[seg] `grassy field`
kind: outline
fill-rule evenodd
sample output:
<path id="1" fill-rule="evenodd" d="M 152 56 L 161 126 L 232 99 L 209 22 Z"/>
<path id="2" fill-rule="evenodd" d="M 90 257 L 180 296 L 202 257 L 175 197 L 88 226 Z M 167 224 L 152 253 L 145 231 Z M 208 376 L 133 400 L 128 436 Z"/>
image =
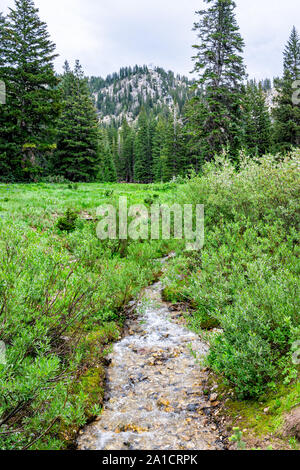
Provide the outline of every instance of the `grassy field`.
<path id="1" fill-rule="evenodd" d="M 299 150 L 284 160 L 269 155 L 259 161 L 241 160 L 239 172 L 225 159 L 206 165 L 203 175 L 181 184 L 144 185 L 62 184 L 0 185 L 0 338 L 6 345 L 7 364 L 0 365 L 0 449 L 61 449 L 72 445 L 78 429 L 93 417 L 100 414 L 103 395 L 105 358 L 113 342 L 119 337 L 124 319 L 124 306 L 158 276 L 160 269 L 156 259 L 174 250 L 177 254 L 164 275 L 165 299 L 188 306 L 187 319 L 190 327 L 201 334 L 207 330 L 212 344 L 207 365 L 218 377 L 222 386 L 234 393 L 234 400 L 227 406 L 229 412 L 255 433 L 280 432 L 285 414 L 300 402 L 299 389 L 299 366 L 293 362 L 293 346 L 300 336 L 299 303 Z M 184 252 L 182 241 L 100 241 L 96 235 L 96 207 L 106 203 L 117 205 L 120 196 L 128 196 L 128 205 L 142 203 L 150 206 L 152 202 L 205 204 L 205 246 L 201 252 Z M 263 411 L 266 406 L 271 410 L 267 417 Z"/>
<path id="2" fill-rule="evenodd" d="M 172 248 L 172 242 L 131 242 L 125 245 L 116 241 L 100 241 L 96 235 L 96 207 L 106 203 L 117 204 L 120 196 L 128 196 L 128 204 L 150 202 L 153 194 L 157 194 L 156 200 L 166 201 L 174 196 L 172 185 L 153 186 L 85 184 L 0 185 L 0 294 L 0 313 L 1 317 L 0 338 L 6 345 L 7 365 L 0 365 L 0 448 L 60 449 L 71 443 L 80 425 L 100 412 L 104 375 L 103 365 L 111 342 L 119 337 L 124 315 L 124 306 L 153 280 L 159 268 L 154 260 L 168 253 Z M 60 220 L 68 209 L 78 214 L 72 232 L 60 231 Z"/>

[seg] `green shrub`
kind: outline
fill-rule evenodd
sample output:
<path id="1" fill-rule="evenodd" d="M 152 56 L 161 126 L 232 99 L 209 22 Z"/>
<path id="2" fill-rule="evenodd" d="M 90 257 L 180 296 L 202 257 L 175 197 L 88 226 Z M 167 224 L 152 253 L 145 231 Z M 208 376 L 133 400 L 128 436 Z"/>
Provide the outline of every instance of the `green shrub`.
<path id="1" fill-rule="evenodd" d="M 175 260 L 167 275 L 173 291 L 189 300 L 193 305 L 191 324 L 196 329 L 219 325 L 223 332 L 216 335 L 212 341 L 208 362 L 213 370 L 225 377 L 241 398 L 258 397 L 269 389 L 276 388 L 276 383 L 296 379 L 299 369 L 292 361 L 292 343 L 300 338 L 299 293 L 299 212 L 300 190 L 299 161 L 300 152 L 296 151 L 284 159 L 268 156 L 255 160 L 242 158 L 239 171 L 225 158 L 219 158 L 205 166 L 203 175 L 194 178 L 179 190 L 179 199 L 182 203 L 205 204 L 205 245 L 201 253 L 201 259 L 196 252 L 194 268 L 184 272 L 185 259 Z M 176 279 L 175 270 L 184 274 L 184 278 Z"/>
<path id="2" fill-rule="evenodd" d="M 145 204 L 150 206 L 154 204 L 158 204 L 159 195 L 157 194 L 152 194 L 148 196 L 144 199 L 144 202 Z"/>
<path id="3" fill-rule="evenodd" d="M 76 191 L 79 189 L 79 184 L 77 183 L 69 183 L 68 185 L 68 189 Z"/>
<path id="4" fill-rule="evenodd" d="M 76 229 L 76 225 L 78 218 L 78 214 L 74 211 L 71 209 L 67 209 L 67 210 L 64 216 L 58 219 L 57 224 L 58 229 L 62 231 L 71 232 L 75 230 Z"/>

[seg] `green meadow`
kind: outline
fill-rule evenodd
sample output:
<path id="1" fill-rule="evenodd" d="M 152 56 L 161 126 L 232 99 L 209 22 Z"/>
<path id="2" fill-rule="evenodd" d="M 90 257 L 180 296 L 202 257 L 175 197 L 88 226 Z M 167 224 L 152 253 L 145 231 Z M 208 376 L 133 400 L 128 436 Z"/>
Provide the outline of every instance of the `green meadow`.
<path id="1" fill-rule="evenodd" d="M 280 430 L 283 415 L 299 402 L 299 365 L 293 361 L 293 346 L 299 338 L 299 150 L 284 158 L 267 156 L 257 160 L 242 158 L 238 169 L 224 157 L 206 165 L 201 175 L 172 183 L 143 185 L 109 184 L 20 184 L 0 186 L 0 313 L 1 317 L 0 337 L 6 346 L 6 364 L 0 365 L 0 448 L 5 449 L 59 449 L 72 447 L 79 429 L 101 413 L 105 381 L 106 357 L 113 343 L 120 337 L 128 303 L 139 296 L 142 289 L 162 276 L 165 300 L 187 306 L 186 316 L 189 327 L 201 334 L 208 332 L 211 346 L 207 364 L 223 386 L 232 390 L 236 401 L 232 408 L 241 414 L 245 410 L 245 427 L 254 417 L 253 407 L 268 400 L 277 404 L 271 422 L 262 414 L 263 431 Z M 120 196 L 128 196 L 128 205 L 140 203 L 150 207 L 152 203 L 205 204 L 205 246 L 200 252 L 185 252 L 183 240 L 112 240 L 100 241 L 96 235 L 97 220 L 96 208 L 104 203 L 118 206 Z M 172 251 L 176 253 L 163 275 L 158 260 Z"/>
<path id="2" fill-rule="evenodd" d="M 111 343 L 119 337 L 124 317 L 124 308 L 130 300 L 138 295 L 142 288 L 154 280 L 159 270 L 158 264 L 155 260 L 171 251 L 173 242 L 156 242 L 140 241 L 123 244 L 117 240 L 101 242 L 96 235 L 96 208 L 103 204 L 118 204 L 119 196 L 128 196 L 128 204 L 149 203 L 153 194 L 159 194 L 160 200 L 169 200 L 173 195 L 170 185 L 149 186 L 148 190 L 142 185 L 64 184 L 40 184 L 27 185 L 0 185 L 0 285 L 1 339 L 6 345 L 7 365 L 0 365 L 1 398 L 0 403 L 0 448 L 56 449 L 70 445 L 80 426 L 100 412 L 103 389 L 105 359 Z M 60 229 L 60 220 L 69 211 L 76 216 L 68 231 Z"/>

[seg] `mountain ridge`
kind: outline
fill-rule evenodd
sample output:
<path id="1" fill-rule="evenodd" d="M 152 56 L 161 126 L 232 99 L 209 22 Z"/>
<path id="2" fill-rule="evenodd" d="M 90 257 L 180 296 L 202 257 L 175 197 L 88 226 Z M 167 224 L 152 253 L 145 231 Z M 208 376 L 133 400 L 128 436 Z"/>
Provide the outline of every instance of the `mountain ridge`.
<path id="1" fill-rule="evenodd" d="M 144 108 L 155 115 L 165 112 L 167 112 L 176 107 L 178 114 L 182 115 L 184 106 L 188 99 L 196 93 L 191 88 L 194 82 L 183 75 L 177 74 L 171 71 L 165 71 L 162 67 L 146 66 L 136 66 L 121 68 L 119 72 L 109 75 L 104 79 L 100 77 L 90 77 L 89 80 L 90 89 L 94 99 L 100 122 L 104 124 L 111 124 L 113 120 L 120 124 L 124 117 L 130 123 L 135 122 L 143 107 Z"/>

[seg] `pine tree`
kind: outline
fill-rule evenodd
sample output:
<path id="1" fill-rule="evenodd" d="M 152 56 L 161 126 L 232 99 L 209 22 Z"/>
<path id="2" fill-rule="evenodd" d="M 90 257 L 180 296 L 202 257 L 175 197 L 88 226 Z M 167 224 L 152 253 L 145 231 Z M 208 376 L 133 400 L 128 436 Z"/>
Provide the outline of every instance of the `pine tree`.
<path id="1" fill-rule="evenodd" d="M 103 178 L 103 182 L 108 182 L 112 183 L 117 182 L 117 175 L 115 165 L 111 151 L 110 147 L 108 146 L 104 149 L 103 160 L 102 172 Z"/>
<path id="2" fill-rule="evenodd" d="M 271 149 L 271 129 L 272 127 L 270 114 L 266 102 L 265 94 L 262 88 L 262 84 L 257 85 L 256 81 L 252 81 L 247 84 L 244 106 L 244 118 L 245 124 L 244 145 L 247 151 L 251 155 L 262 155 L 268 153 Z"/>
<path id="3" fill-rule="evenodd" d="M 87 81 L 84 77 L 82 69 L 78 61 L 76 61 L 75 69 L 73 73 L 66 62 L 65 66 L 64 75 L 62 81 L 62 89 L 64 96 L 63 111 L 58 123 L 58 128 L 57 149 L 55 157 L 55 166 L 59 174 L 72 181 L 90 181 L 94 180 L 99 170 L 100 157 L 99 154 L 99 128 L 97 114 L 91 99 Z"/>
<path id="4" fill-rule="evenodd" d="M 97 180 L 104 182 L 117 182 L 117 174 L 114 160 L 108 134 L 106 130 L 102 128 L 99 131 L 99 145 L 100 163 L 99 170 L 97 176 Z"/>
<path id="5" fill-rule="evenodd" d="M 205 140 L 206 132 L 203 126 L 205 121 L 208 117 L 209 112 L 207 108 L 204 104 L 202 96 L 195 96 L 185 105 L 185 124 L 183 129 L 184 135 L 186 160 L 185 165 L 187 169 L 192 168 L 198 173 L 205 162 L 209 157 L 209 149 Z"/>
<path id="6" fill-rule="evenodd" d="M 126 118 L 123 118 L 121 131 L 120 134 L 120 148 L 119 155 L 118 176 L 120 181 L 129 182 L 133 182 L 134 164 L 134 159 L 133 146 L 134 142 L 133 131 L 127 122 Z"/>
<path id="7" fill-rule="evenodd" d="M 3 75 L 4 78 L 4 73 L 3 73 L 5 65 L 6 65 L 6 20 L 3 14 L 0 11 L 0 80 Z"/>
<path id="8" fill-rule="evenodd" d="M 209 9 L 197 12 L 200 17 L 199 21 L 195 23 L 194 28 L 200 40 L 200 45 L 193 45 L 197 53 L 193 58 L 195 62 L 195 72 L 199 73 L 198 86 L 203 89 L 202 99 L 196 98 L 191 105 L 197 109 L 190 108 L 187 117 L 188 131 L 201 141 L 197 153 L 201 152 L 205 159 L 209 159 L 222 150 L 223 147 L 229 147 L 233 155 L 237 153 L 241 145 L 241 110 L 243 91 L 243 81 L 245 77 L 245 68 L 242 55 L 244 47 L 244 42 L 240 35 L 234 11 L 237 5 L 231 0 L 205 0 Z"/>
<path id="9" fill-rule="evenodd" d="M 6 180 L 11 179 L 9 159 L 6 152 L 6 147 L 7 143 L 5 139 L 7 135 L 5 135 L 4 131 L 7 125 L 7 115 L 6 111 L 7 109 L 4 103 L 6 99 L 5 93 L 6 87 L 6 77 L 4 73 L 5 61 L 6 48 L 5 39 L 5 29 L 6 21 L 4 17 L 0 11 L 0 83 L 1 88 L 0 93 L 4 93 L 0 98 L 0 127 L 1 131 L 0 138 L 0 180 Z"/>
<path id="10" fill-rule="evenodd" d="M 181 132 L 180 124 L 177 118 L 177 111 L 175 107 L 169 115 L 166 123 L 165 136 L 161 155 L 162 165 L 162 177 L 163 181 L 171 181 L 173 177 L 176 177 L 181 171 L 183 163 L 182 160 L 182 150 L 180 138 L 180 130 Z"/>
<path id="11" fill-rule="evenodd" d="M 72 95 L 74 82 L 74 75 L 71 69 L 68 61 L 65 61 L 63 69 L 64 71 L 63 79 L 60 84 L 61 96 L 63 100 L 66 100 Z"/>
<path id="12" fill-rule="evenodd" d="M 299 35 L 294 25 L 292 31 L 284 52 L 284 71 L 289 73 L 291 77 L 295 80 L 299 79 L 300 73 L 299 74 L 300 68 L 300 40 Z"/>
<path id="13" fill-rule="evenodd" d="M 134 181 L 141 183 L 148 183 L 152 181 L 152 145 L 148 119 L 145 110 L 142 110 L 138 122 L 138 127 L 135 142 L 135 153 L 134 176 Z"/>
<path id="14" fill-rule="evenodd" d="M 293 27 L 289 40 L 285 48 L 284 55 L 284 74 L 282 79 L 276 80 L 275 87 L 278 93 L 278 97 L 276 98 L 273 113 L 275 121 L 275 127 L 274 136 L 276 148 L 281 151 L 288 151 L 294 146 L 300 146 L 300 105 L 293 102 L 292 98 L 295 91 L 294 87 L 294 83 L 300 79 L 300 39 L 295 27 Z"/>
<path id="15" fill-rule="evenodd" d="M 166 127 L 166 122 L 162 115 L 160 115 L 156 124 L 153 140 L 152 154 L 153 160 L 153 177 L 155 182 L 160 182 L 163 180 L 162 167 L 162 162 L 163 148 L 165 139 Z"/>
<path id="16" fill-rule="evenodd" d="M 56 56 L 55 51 L 55 46 L 49 38 L 46 24 L 40 20 L 38 12 L 32 0 L 15 0 L 15 8 L 10 10 L 5 23 L 1 20 L 1 28 L 5 43 L 5 52 L 1 51 L 2 58 L 1 79 L 5 81 L 7 89 L 7 103 L 4 110 L 5 116 L 5 123 L 2 127 L 2 136 L 0 142 L 0 155 L 6 155 L 6 159 L 9 163 L 10 171 L 17 179 L 28 179 L 38 172 L 41 161 L 40 156 L 53 147 L 55 136 L 55 123 L 60 111 L 59 100 L 59 94 L 57 89 L 58 79 L 55 74 L 53 63 Z"/>

